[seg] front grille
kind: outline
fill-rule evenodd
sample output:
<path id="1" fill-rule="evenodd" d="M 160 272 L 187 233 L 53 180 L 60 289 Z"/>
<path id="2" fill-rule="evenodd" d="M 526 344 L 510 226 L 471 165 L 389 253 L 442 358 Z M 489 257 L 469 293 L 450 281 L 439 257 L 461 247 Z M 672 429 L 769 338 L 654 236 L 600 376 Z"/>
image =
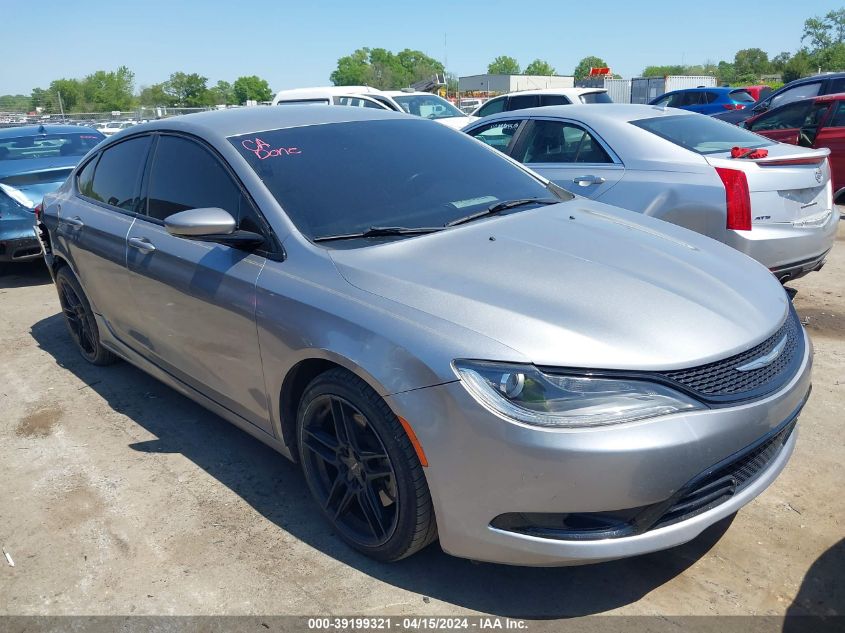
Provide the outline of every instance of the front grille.
<path id="1" fill-rule="evenodd" d="M 697 477 L 684 487 L 669 508 L 649 529 L 664 527 L 693 517 L 710 509 L 724 502 L 751 483 L 770 463 L 779 453 L 795 427 L 797 420 L 793 420 L 781 430 L 754 447 L 733 458 L 729 458 L 728 463 L 718 464 L 709 471 Z"/>
<path id="2" fill-rule="evenodd" d="M 787 319 L 778 331 L 762 343 L 746 351 L 726 359 L 689 369 L 661 372 L 660 376 L 686 389 L 703 400 L 711 402 L 731 402 L 758 397 L 775 390 L 787 382 L 794 374 L 803 357 L 804 341 L 800 323 L 794 309 L 791 308 Z M 735 368 L 741 366 L 769 353 L 782 339 L 786 335 L 786 344 L 779 356 L 766 366 L 748 371 L 740 371 Z"/>

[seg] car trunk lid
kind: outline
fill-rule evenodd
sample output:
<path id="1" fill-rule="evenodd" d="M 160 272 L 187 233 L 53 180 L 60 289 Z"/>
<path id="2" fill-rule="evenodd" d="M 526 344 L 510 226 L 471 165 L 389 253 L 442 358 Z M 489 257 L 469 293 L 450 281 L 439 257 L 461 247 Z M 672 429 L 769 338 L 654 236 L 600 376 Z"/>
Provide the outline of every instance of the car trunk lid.
<path id="1" fill-rule="evenodd" d="M 824 225 L 832 212 L 832 188 L 828 149 L 811 149 L 778 144 L 765 147 L 769 155 L 758 159 L 732 158 L 729 151 L 705 155 L 707 162 L 715 168 L 742 171 L 745 175 L 750 196 L 752 225 L 757 224 L 789 223 L 802 226 Z"/>

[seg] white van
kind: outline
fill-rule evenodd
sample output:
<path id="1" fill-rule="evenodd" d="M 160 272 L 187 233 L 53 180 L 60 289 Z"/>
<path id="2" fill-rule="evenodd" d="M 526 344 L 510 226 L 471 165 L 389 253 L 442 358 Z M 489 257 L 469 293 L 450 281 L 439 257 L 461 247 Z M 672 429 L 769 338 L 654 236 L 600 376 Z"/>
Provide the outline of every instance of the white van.
<path id="1" fill-rule="evenodd" d="M 314 104 L 323 105 L 338 105 L 377 108 L 401 112 L 405 111 L 397 103 L 378 90 L 367 86 L 330 86 L 326 87 L 303 88 L 284 90 L 277 93 L 272 102 L 272 105 Z"/>

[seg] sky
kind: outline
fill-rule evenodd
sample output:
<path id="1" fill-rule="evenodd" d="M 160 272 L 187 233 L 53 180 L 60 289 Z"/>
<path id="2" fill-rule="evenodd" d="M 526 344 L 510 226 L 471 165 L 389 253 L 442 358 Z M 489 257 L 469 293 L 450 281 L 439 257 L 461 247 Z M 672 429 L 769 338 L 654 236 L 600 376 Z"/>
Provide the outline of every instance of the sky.
<path id="1" fill-rule="evenodd" d="M 487 64 L 498 55 L 513 55 L 523 67 L 536 58 L 547 60 L 561 74 L 571 74 L 578 61 L 588 55 L 599 55 L 622 77 L 636 76 L 648 65 L 731 60 L 738 48 L 759 47 L 771 54 L 799 49 L 804 20 L 840 7 L 845 1 L 767 0 L 765 6 L 721 0 L 669 2 L 652 0 L 587 2 L 533 0 L 520 2 L 465 0 L 416 2 L 371 0 L 344 1 L 230 0 L 144 0 L 140 2 L 68 0 L 0 0 L 3 27 L 0 42 L 0 94 L 27 94 L 57 78 L 80 78 L 96 70 L 112 70 L 123 64 L 134 70 L 136 89 L 166 80 L 173 71 L 195 72 L 208 77 L 210 86 L 220 79 L 231 81 L 239 76 L 255 74 L 268 80 L 272 90 L 327 85 L 338 58 L 359 48 L 416 49 L 445 62 L 447 70 L 460 76 L 486 72 Z"/>

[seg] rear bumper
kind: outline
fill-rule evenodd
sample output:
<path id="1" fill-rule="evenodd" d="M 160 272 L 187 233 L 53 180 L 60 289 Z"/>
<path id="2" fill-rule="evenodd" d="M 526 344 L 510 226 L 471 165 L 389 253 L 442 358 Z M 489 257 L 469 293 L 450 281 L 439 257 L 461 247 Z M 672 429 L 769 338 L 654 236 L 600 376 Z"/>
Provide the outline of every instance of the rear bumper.
<path id="1" fill-rule="evenodd" d="M 789 223 L 763 224 L 754 224 L 751 231 L 727 231 L 723 241 L 727 244 L 760 262 L 781 277 L 791 272 L 791 278 L 796 278 L 819 268 L 832 247 L 835 240 L 840 214 L 835 207 L 830 216 L 823 225 L 806 227 Z"/>
<path id="2" fill-rule="evenodd" d="M 31 227 L 28 231 L 3 232 L 0 236 L 0 262 L 20 262 L 32 260 L 41 257 L 42 253 L 41 246 L 34 233 L 34 231 Z"/>

